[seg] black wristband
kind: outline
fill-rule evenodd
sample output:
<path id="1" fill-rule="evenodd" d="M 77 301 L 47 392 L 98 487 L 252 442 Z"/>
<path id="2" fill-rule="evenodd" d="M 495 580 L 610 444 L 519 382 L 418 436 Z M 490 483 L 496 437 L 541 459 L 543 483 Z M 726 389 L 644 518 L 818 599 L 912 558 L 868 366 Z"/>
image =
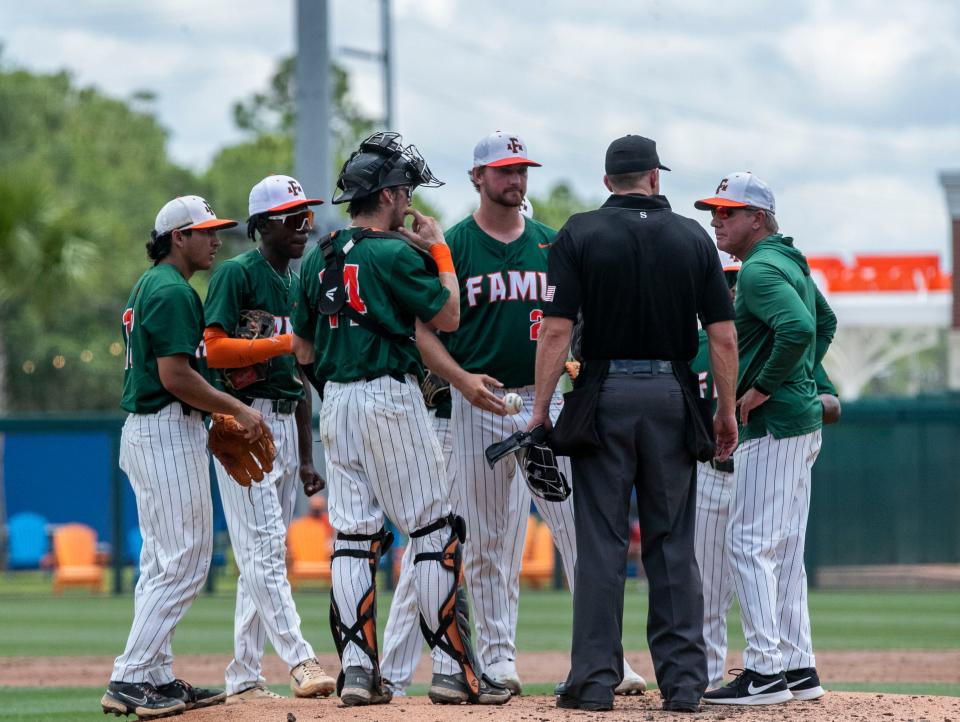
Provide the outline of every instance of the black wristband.
<path id="1" fill-rule="evenodd" d="M 754 389 L 760 393 L 766 396 L 771 396 L 772 392 L 768 391 L 762 386 L 758 383 L 755 383 L 753 386 Z"/>

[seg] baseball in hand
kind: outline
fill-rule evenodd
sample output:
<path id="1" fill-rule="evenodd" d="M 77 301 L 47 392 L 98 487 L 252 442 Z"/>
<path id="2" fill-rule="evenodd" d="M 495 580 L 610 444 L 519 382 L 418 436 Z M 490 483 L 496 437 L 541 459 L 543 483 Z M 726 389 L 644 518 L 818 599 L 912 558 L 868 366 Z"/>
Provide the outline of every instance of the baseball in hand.
<path id="1" fill-rule="evenodd" d="M 504 401 L 508 414 L 513 415 L 518 413 L 523 407 L 523 400 L 520 395 L 511 392 L 505 395 Z"/>

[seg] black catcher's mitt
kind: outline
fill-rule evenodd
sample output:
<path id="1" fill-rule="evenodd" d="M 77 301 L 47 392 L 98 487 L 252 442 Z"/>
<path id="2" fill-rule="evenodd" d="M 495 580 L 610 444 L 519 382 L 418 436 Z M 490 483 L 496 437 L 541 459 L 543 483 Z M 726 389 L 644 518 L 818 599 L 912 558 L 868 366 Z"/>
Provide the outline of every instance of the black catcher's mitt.
<path id="1" fill-rule="evenodd" d="M 421 384 L 421 389 L 427 408 L 436 408 L 442 403 L 449 399 L 451 394 L 449 382 L 433 372 L 428 372 L 425 378 Z"/>
<path id="2" fill-rule="evenodd" d="M 548 433 L 541 424 L 528 432 L 519 431 L 502 441 L 489 446 L 484 452 L 490 467 L 509 453 L 515 453 L 531 493 L 545 501 L 562 502 L 570 496 L 571 489 L 564 475 L 558 468 L 554 452 L 547 444 Z"/>
<path id="3" fill-rule="evenodd" d="M 240 311 L 237 327 L 233 335 L 234 338 L 255 339 L 272 337 L 275 332 L 274 315 L 264 310 L 250 309 Z M 224 382 L 229 389 L 239 390 L 258 382 L 266 379 L 268 363 L 260 363 L 240 368 L 223 369 Z"/>

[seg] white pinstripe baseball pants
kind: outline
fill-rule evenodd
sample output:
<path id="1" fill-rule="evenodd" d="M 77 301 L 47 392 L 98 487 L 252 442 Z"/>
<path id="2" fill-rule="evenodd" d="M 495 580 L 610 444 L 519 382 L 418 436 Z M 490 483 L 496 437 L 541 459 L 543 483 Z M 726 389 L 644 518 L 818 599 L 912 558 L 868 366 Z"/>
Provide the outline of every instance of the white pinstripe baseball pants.
<path id="1" fill-rule="evenodd" d="M 531 496 L 514 455 L 509 455 L 490 469 L 483 453 L 488 446 L 526 428 L 533 410 L 534 390 L 533 385 L 501 391 L 518 393 L 525 403 L 518 414 L 502 417 L 471 405 L 458 390 L 452 388 L 452 425 L 455 431 L 453 449 L 456 462 L 456 474 L 451 496 L 455 512 L 466 519 L 468 540 L 464 547 L 465 577 L 476 615 L 478 657 L 484 668 L 500 660 L 516 660 L 515 642 L 519 596 L 519 575 L 531 498 L 549 527 L 562 557 L 566 575 L 572 590 L 576 557 L 576 543 L 572 497 L 560 503 L 546 501 Z M 551 403 L 550 417 L 555 420 L 562 407 L 562 397 L 557 393 Z M 559 456 L 558 465 L 574 487 L 568 458 Z"/>
<path id="2" fill-rule="evenodd" d="M 198 411 L 185 416 L 178 401 L 152 414 L 129 414 L 122 429 L 119 464 L 128 477 L 135 494 L 143 543 L 140 562 L 140 576 L 135 589 L 133 621 L 124 652 L 115 661 L 111 680 L 161 685 L 174 681 L 171 639 L 176 626 L 200 591 L 208 573 L 212 550 L 212 506 L 207 449 L 207 431 Z"/>
<path id="3" fill-rule="evenodd" d="M 289 669 L 314 656 L 314 650 L 302 635 L 300 618 L 296 609 L 286 571 L 286 532 L 292 517 L 299 480 L 299 450 L 295 415 L 274 412 L 268 399 L 254 399 L 252 406 L 261 412 L 273 435 L 277 451 L 273 470 L 261 481 L 246 489 L 237 484 L 215 458 L 215 470 L 233 549 L 240 572 L 237 585 L 234 631 L 235 654 L 225 671 L 226 692 L 233 694 L 265 682 L 260 669 L 266 638 Z"/>
<path id="4" fill-rule="evenodd" d="M 410 375 L 401 383 L 387 375 L 373 380 L 348 383 L 327 382 L 320 417 L 320 434 L 325 448 L 331 526 L 342 534 L 374 534 L 382 528 L 385 513 L 405 536 L 451 513 L 442 452 L 416 380 Z M 332 564 L 333 592 L 343 623 L 349 626 L 356 622 L 358 602 L 369 588 L 371 579 L 367 560 L 353 557 L 337 557 Z M 418 608 L 433 630 L 439 626 L 439 608 L 453 585 L 453 575 L 434 560 L 413 565 Z M 450 529 L 446 527 L 410 541 L 413 554 L 439 552 L 450 536 Z M 348 643 L 343 655 L 342 667 L 359 666 L 371 669 L 371 661 L 354 643 Z M 432 651 L 434 673 L 452 674 L 460 669 L 454 660 L 437 648 Z M 369 550 L 369 543 L 337 540 L 336 549 Z"/>
<path id="5" fill-rule="evenodd" d="M 716 470 L 710 464 L 697 463 L 697 510 L 695 533 L 695 553 L 701 572 L 704 602 L 704 638 L 707 655 L 708 689 L 722 686 L 724 676 L 727 651 L 727 630 L 726 617 L 733 599 L 733 583 L 726 541 L 730 502 L 735 474 Z"/>
<path id="6" fill-rule="evenodd" d="M 821 447 L 820 429 L 805 435 L 776 439 L 771 435 L 743 442 L 735 453 L 734 481 L 728 526 L 729 557 L 736 591 L 741 607 L 741 618 L 747 643 L 742 666 L 764 674 L 815 666 L 807 601 L 807 582 L 803 558 L 811 489 L 811 470 Z"/>

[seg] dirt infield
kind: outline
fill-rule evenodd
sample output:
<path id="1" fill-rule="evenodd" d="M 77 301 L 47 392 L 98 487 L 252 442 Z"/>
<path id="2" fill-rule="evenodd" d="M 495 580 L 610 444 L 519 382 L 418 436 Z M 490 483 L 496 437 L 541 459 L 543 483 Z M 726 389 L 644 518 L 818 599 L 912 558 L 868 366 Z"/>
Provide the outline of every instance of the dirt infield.
<path id="1" fill-rule="evenodd" d="M 573 722 L 609 722 L 649 720 L 691 719 L 690 715 L 662 712 L 660 696 L 655 691 L 638 698 L 618 698 L 614 711 L 599 713 L 556 709 L 554 698 L 542 696 L 515 698 L 503 707 L 435 706 L 423 697 L 396 699 L 390 705 L 362 708 L 346 708 L 335 700 L 265 700 L 188 712 L 182 719 L 186 722 L 249 722 L 271 720 L 290 722 L 334 718 L 343 722 L 394 722 L 400 720 L 415 720 L 419 722 L 548 722 L 567 719 Z M 747 722 L 778 722 L 785 719 L 809 722 L 882 720 L 892 722 L 922 719 L 936 721 L 960 719 L 960 698 L 858 693 L 829 693 L 816 702 L 796 702 L 764 708 L 703 706 L 699 719 L 740 720 Z"/>
<path id="2" fill-rule="evenodd" d="M 817 667 L 826 686 L 831 682 L 947 683 L 960 684 L 960 651 L 825 651 L 817 654 Z M 106 684 L 112 668 L 113 658 L 102 656 L 78 657 L 4 657 L 0 670 L 0 686 L 38 686 L 38 680 L 50 680 L 49 669 L 56 669 L 57 686 L 95 686 Z M 555 652 L 521 652 L 517 661 L 518 670 L 523 680 L 530 683 L 555 683 L 566 676 L 569 659 L 567 654 Z M 222 686 L 224 671 L 229 659 L 227 655 L 181 655 L 176 657 L 175 674 L 195 684 Z M 264 658 L 264 675 L 270 684 L 284 684 L 288 682 L 288 671 L 276 655 L 270 654 Z M 648 653 L 628 653 L 627 658 L 637 671 L 650 681 L 654 678 L 650 657 Z M 414 682 L 425 683 L 430 681 L 429 657 L 424 655 L 414 677 Z M 336 655 L 321 655 L 320 661 L 331 674 L 340 668 Z M 739 656 L 728 658 L 728 668 L 740 666 Z M 954 716 L 955 722 L 960 722 L 960 716 Z"/>

